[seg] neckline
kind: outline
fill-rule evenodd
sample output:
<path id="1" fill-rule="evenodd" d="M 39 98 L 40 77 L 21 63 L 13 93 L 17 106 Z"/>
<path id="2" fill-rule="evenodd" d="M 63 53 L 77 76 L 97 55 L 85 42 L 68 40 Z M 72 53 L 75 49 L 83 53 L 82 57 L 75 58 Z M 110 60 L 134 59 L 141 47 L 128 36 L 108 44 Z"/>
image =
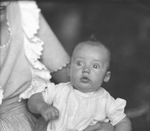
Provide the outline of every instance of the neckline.
<path id="1" fill-rule="evenodd" d="M 83 97 L 84 97 L 88 98 L 94 96 L 95 92 L 91 92 L 85 93 L 75 89 L 73 89 L 75 93 Z"/>
<path id="2" fill-rule="evenodd" d="M 101 89 L 97 90 L 99 91 L 93 92 L 85 93 L 73 88 L 73 87 L 70 82 L 71 88 L 71 89 L 73 92 L 81 97 L 89 99 L 87 98 L 93 98 L 102 96 L 105 90 L 102 86 Z"/>

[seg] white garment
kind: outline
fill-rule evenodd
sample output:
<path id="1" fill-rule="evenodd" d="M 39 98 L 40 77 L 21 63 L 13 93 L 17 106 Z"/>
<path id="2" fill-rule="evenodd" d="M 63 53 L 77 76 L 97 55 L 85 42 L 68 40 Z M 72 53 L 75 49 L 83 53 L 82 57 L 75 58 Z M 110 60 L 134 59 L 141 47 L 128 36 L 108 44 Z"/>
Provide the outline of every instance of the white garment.
<path id="1" fill-rule="evenodd" d="M 92 93 L 83 93 L 77 90 L 73 89 L 72 85 L 70 83 L 63 83 L 56 85 L 52 84 L 54 83 L 49 83 L 47 88 L 44 93 L 43 91 L 43 96 L 44 100 L 49 104 L 53 104 L 59 111 L 59 115 L 60 113 L 59 119 L 48 124 L 47 131 L 75 131 L 81 131 L 91 124 L 95 124 L 98 121 L 102 121 L 106 122 L 108 120 L 110 121 L 112 125 L 115 125 L 125 117 L 124 109 L 126 105 L 126 101 L 122 99 L 118 98 L 116 100 L 103 88 L 101 88 L 98 92 Z"/>
<path id="2" fill-rule="evenodd" d="M 67 55 L 67 54 L 61 44 L 57 39 L 57 37 L 55 40 L 55 35 L 52 31 L 50 27 L 49 33 L 52 40 L 50 40 L 48 41 L 50 46 L 49 51 L 50 53 L 48 54 L 49 60 L 47 61 L 51 61 L 49 66 L 50 70 L 48 70 L 44 64 L 39 61 L 40 57 L 41 58 L 43 50 L 43 45 L 48 43 L 44 43 L 37 35 L 40 28 L 40 16 L 41 11 L 38 7 L 35 1 L 23 1 L 25 2 L 20 2 L 19 5 L 21 10 L 22 16 L 22 23 L 24 34 L 25 32 L 24 38 L 24 42 L 25 54 L 27 58 L 31 65 L 32 79 L 32 81 L 30 87 L 26 89 L 23 93 L 21 93 L 19 97 L 19 101 L 21 101 L 21 99 L 25 99 L 29 98 L 32 94 L 43 91 L 45 88 L 45 81 L 48 82 L 51 78 L 51 72 L 59 70 L 66 66 L 69 62 L 69 58 Z M 56 59 L 57 57 L 57 61 Z"/>
<path id="3" fill-rule="evenodd" d="M 69 61 L 69 57 L 49 26 L 42 16 L 40 10 L 37 5 L 35 1 L 11 1 L 10 5 L 7 7 L 6 12 L 8 20 L 9 26 L 8 30 L 11 30 L 11 39 L 5 48 L 0 48 L 0 131 L 32 131 L 35 123 L 35 119 L 33 115 L 28 112 L 25 101 L 18 102 L 18 97 L 19 100 L 29 98 L 33 94 L 44 90 L 45 86 L 44 82 L 49 80 L 51 77 L 50 72 L 56 71 L 60 69 L 66 65 Z M 41 59 L 47 61 L 47 63 L 43 62 L 43 60 L 41 64 Z M 45 27 L 47 30 L 43 30 Z"/>

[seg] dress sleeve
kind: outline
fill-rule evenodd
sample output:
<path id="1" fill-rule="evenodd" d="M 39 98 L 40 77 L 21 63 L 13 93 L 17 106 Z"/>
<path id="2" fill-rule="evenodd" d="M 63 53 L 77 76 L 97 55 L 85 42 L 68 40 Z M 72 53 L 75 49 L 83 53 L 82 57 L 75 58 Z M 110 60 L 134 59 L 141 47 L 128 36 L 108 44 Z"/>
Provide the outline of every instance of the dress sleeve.
<path id="1" fill-rule="evenodd" d="M 123 119 L 126 115 L 124 112 L 125 106 L 126 106 L 126 102 L 125 100 L 120 98 L 114 99 L 113 97 L 109 96 L 108 99 L 106 107 L 106 112 L 107 116 L 110 121 L 110 122 L 113 126 L 115 125 Z"/>
<path id="2" fill-rule="evenodd" d="M 42 93 L 43 97 L 45 102 L 49 104 L 52 104 L 54 98 L 56 93 L 56 88 L 54 83 L 49 83 L 48 82 L 47 87 Z"/>
<path id="3" fill-rule="evenodd" d="M 53 103 L 55 101 L 59 101 L 57 100 L 62 98 L 60 97 L 63 93 L 63 96 L 67 96 L 66 95 L 69 90 L 69 88 L 67 87 L 69 83 L 70 82 L 66 83 L 61 83 L 57 84 L 53 83 L 49 83 L 48 82 L 47 87 L 42 93 L 43 97 L 45 102 L 49 104 Z"/>
<path id="4" fill-rule="evenodd" d="M 34 66 L 38 66 L 38 68 L 41 68 L 42 64 L 36 61 L 35 63 L 36 58 L 37 59 L 41 59 L 42 63 L 47 67 L 50 72 L 56 71 L 63 68 L 64 67 L 69 63 L 70 59 L 69 55 L 68 54 L 65 50 L 60 42 L 52 30 L 50 26 L 46 21 L 37 5 L 35 1 L 22 1 L 24 2 L 20 2 L 21 11 L 22 13 L 23 25 L 23 29 L 25 33 L 26 36 L 30 42 L 26 42 L 25 46 L 26 50 L 26 54 L 27 56 L 33 64 Z M 26 44 L 29 43 L 31 44 Z"/>
<path id="5" fill-rule="evenodd" d="M 51 28 L 45 20 L 41 14 L 40 15 L 40 28 L 38 34 L 40 38 L 44 42 L 42 58 L 42 61 L 50 71 L 51 72 L 57 71 L 58 70 L 63 68 L 61 67 L 65 67 L 68 64 L 70 59 L 68 54 L 65 50 L 60 42 L 54 33 Z"/>
<path id="6" fill-rule="evenodd" d="M 21 13 L 22 19 L 22 26 L 24 34 L 24 42 L 25 54 L 28 61 L 30 65 L 32 74 L 32 81 L 30 87 L 21 94 L 20 95 L 20 100 L 29 98 L 32 94 L 46 90 L 45 89 L 45 83 L 48 83 L 51 78 L 51 72 L 56 71 L 64 66 L 66 66 L 69 61 L 69 57 L 62 46 L 61 45 L 51 29 L 46 22 L 41 13 L 41 11 L 38 7 L 35 1 L 18 1 Z"/>
<path id="7" fill-rule="evenodd" d="M 44 42 L 37 36 L 38 31 L 40 27 L 39 24 L 40 9 L 38 8 L 36 3 L 33 1 L 18 1 L 21 13 L 22 21 L 22 27 L 24 34 L 24 47 L 25 55 L 28 61 L 31 68 L 32 75 L 32 79 L 31 84 L 24 92 L 20 94 L 19 98 L 19 102 L 22 99 L 26 99 L 30 97 L 32 94 L 46 90 L 45 89 L 46 85 L 49 81 L 51 77 L 49 70 L 48 70 L 44 64 L 39 61 L 42 55 Z"/>
<path id="8" fill-rule="evenodd" d="M 41 70 L 43 69 L 46 70 L 46 68 L 44 64 L 39 61 L 42 55 L 44 42 L 37 36 L 39 28 L 40 28 L 39 22 L 40 16 L 40 9 L 39 9 L 34 1 L 20 1 L 19 4 L 20 9 L 22 18 L 22 26 L 24 33 L 24 42 L 25 54 L 26 56 L 33 68 Z"/>

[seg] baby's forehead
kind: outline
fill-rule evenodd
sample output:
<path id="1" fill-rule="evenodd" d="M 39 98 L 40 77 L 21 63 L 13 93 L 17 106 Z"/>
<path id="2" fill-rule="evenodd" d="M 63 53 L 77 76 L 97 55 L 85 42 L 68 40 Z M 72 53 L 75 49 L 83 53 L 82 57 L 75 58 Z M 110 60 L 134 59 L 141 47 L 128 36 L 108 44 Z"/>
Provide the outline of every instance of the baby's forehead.
<path id="1" fill-rule="evenodd" d="M 101 42 L 97 41 L 84 41 L 82 42 L 81 42 L 77 45 L 86 45 L 89 46 L 87 45 L 92 46 L 98 46 L 103 45 Z"/>
<path id="2" fill-rule="evenodd" d="M 100 52 L 102 52 L 100 51 L 105 52 L 104 55 L 106 53 L 108 56 L 110 60 L 111 58 L 111 54 L 109 48 L 108 48 L 102 43 L 98 41 L 94 42 L 96 41 L 92 42 L 94 41 L 83 41 L 85 42 L 80 42 L 75 48 L 73 52 L 73 57 L 75 54 L 76 56 L 78 52 L 81 51 L 81 53 L 83 49 L 83 52 L 87 53 L 86 52 L 85 50 L 89 49 L 87 50 L 89 50 L 94 47 L 95 47 L 99 50 L 94 50 Z"/>
<path id="3" fill-rule="evenodd" d="M 91 54 L 91 55 L 95 53 L 100 54 L 98 55 L 102 55 L 103 52 L 106 52 L 104 54 L 107 52 L 105 48 L 101 43 L 100 45 L 97 41 L 97 43 L 95 42 L 94 44 L 90 42 L 91 43 L 87 42 L 81 42 L 83 43 L 79 43 L 75 48 L 73 52 L 73 56 L 78 56 L 79 54 L 82 55 L 80 54 L 85 55 L 86 55 L 86 56 Z"/>
<path id="4" fill-rule="evenodd" d="M 101 49 L 106 49 L 107 51 L 107 49 L 101 42 L 97 42 L 93 41 L 95 42 L 91 41 L 84 41 L 86 42 L 82 42 L 78 44 L 75 48 L 75 50 L 84 50 L 86 48 L 87 49 L 91 49 L 89 48 L 95 47 Z"/>

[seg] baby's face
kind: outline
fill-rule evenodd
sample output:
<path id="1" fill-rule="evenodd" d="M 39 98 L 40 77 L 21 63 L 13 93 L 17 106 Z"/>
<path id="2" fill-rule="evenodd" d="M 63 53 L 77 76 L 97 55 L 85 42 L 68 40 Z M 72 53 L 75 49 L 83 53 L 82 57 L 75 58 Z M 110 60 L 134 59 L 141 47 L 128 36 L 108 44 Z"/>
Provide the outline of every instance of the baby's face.
<path id="1" fill-rule="evenodd" d="M 91 92 L 96 91 L 100 89 L 103 82 L 103 81 L 107 82 L 109 80 L 110 76 L 110 72 L 107 71 L 109 64 L 109 54 L 107 49 L 102 45 L 98 46 L 86 45 L 78 45 L 75 49 L 72 58 L 70 68 L 70 79 L 73 86 L 77 89 L 83 92 Z"/>

